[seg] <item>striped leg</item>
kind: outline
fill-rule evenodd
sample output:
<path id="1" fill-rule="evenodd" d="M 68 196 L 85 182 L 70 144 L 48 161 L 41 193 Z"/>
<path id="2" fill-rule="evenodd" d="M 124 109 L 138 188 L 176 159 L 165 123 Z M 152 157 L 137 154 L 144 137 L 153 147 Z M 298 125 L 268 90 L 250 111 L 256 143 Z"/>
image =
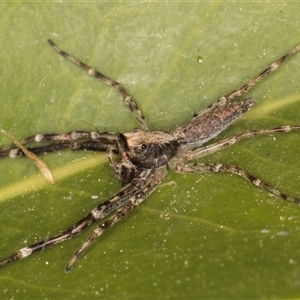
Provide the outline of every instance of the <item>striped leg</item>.
<path id="1" fill-rule="evenodd" d="M 228 101 L 240 96 L 243 94 L 267 76 L 276 70 L 277 70 L 280 65 L 286 60 L 295 54 L 300 50 L 300 44 L 293 48 L 293 49 L 270 65 L 263 71 L 258 75 L 253 78 L 247 83 L 241 87 L 235 90 L 220 98 L 219 100 L 224 98 Z"/>
<path id="2" fill-rule="evenodd" d="M 19 141 L 22 145 L 26 145 L 28 150 L 36 154 L 41 154 L 49 152 L 53 152 L 62 149 L 69 148 L 73 150 L 87 150 L 106 151 L 108 147 L 116 144 L 118 138 L 118 134 L 103 132 L 75 131 L 59 134 L 38 134 L 24 139 Z M 25 155 L 20 148 L 16 148 L 15 144 L 7 147 L 0 149 L 0 157 L 5 157 L 7 156 L 12 158 Z M 32 147 L 28 147 L 27 145 L 35 143 L 43 143 L 43 146 Z"/>
<path id="3" fill-rule="evenodd" d="M 78 258 L 89 245 L 97 238 L 104 233 L 104 231 L 127 215 L 131 210 L 137 206 L 142 202 L 154 191 L 161 181 L 165 175 L 166 171 L 165 166 L 155 170 L 152 181 L 133 197 L 131 197 L 127 203 L 116 211 L 116 213 L 94 230 L 92 234 L 89 237 L 76 252 L 69 262 L 66 268 L 66 272 L 70 271 L 70 270 Z"/>
<path id="4" fill-rule="evenodd" d="M 72 238 L 97 221 L 101 220 L 112 212 L 116 210 L 130 202 L 134 205 L 137 205 L 151 194 L 162 180 L 167 172 L 165 167 L 158 168 L 160 169 L 146 170 L 139 173 L 132 181 L 132 182 L 124 187 L 117 193 L 106 201 L 100 204 L 82 219 L 76 223 L 72 225 L 66 230 L 56 235 L 23 248 L 17 251 L 10 256 L 0 261 L 0 267 L 16 260 L 22 259 L 53 245 L 57 244 Z M 107 227 L 112 226 L 107 223 Z"/>
<path id="5" fill-rule="evenodd" d="M 295 203 L 300 205 L 300 199 L 291 197 L 281 192 L 277 189 L 269 185 L 263 181 L 255 177 L 236 166 L 228 164 L 218 164 L 214 163 L 200 164 L 195 164 L 191 163 L 185 164 L 181 163 L 176 166 L 174 170 L 179 173 L 205 173 L 212 172 L 216 173 L 223 172 L 234 174 L 242 177 L 256 186 L 265 189 L 272 194 L 281 198 L 286 201 Z"/>
<path id="6" fill-rule="evenodd" d="M 78 59 L 62 50 L 51 40 L 49 38 L 48 42 L 53 48 L 56 52 L 74 64 L 86 71 L 88 75 L 101 81 L 113 88 L 120 93 L 122 97 L 125 104 L 127 105 L 134 115 L 137 121 L 139 122 L 143 129 L 148 130 L 149 127 L 145 118 L 141 111 L 139 109 L 136 103 L 132 97 L 125 89 L 121 84 L 115 81 L 103 74 L 91 67 L 82 62 Z"/>
<path id="7" fill-rule="evenodd" d="M 300 125 L 291 126 L 288 125 L 269 129 L 247 131 L 234 136 L 230 137 L 209 145 L 201 147 L 197 149 L 193 150 L 181 151 L 182 153 L 178 154 L 176 158 L 180 157 L 185 160 L 191 160 L 199 158 L 213 153 L 219 151 L 232 145 L 244 139 L 250 138 L 261 135 L 271 135 L 277 133 L 285 133 L 293 131 L 300 131 Z M 170 164 L 173 164 L 172 160 Z"/>

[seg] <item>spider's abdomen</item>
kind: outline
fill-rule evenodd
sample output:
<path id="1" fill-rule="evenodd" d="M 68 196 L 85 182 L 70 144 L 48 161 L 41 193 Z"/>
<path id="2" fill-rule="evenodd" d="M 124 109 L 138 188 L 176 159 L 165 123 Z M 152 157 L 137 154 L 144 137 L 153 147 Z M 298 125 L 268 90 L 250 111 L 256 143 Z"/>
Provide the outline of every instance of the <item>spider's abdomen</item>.
<path id="1" fill-rule="evenodd" d="M 182 148 L 193 148 L 198 147 L 202 145 L 211 139 L 216 136 L 251 108 L 254 104 L 250 97 L 243 100 L 239 102 L 228 103 L 226 97 L 223 97 L 204 110 L 194 117 L 191 121 L 184 125 L 176 129 L 173 133 L 174 136 Z"/>

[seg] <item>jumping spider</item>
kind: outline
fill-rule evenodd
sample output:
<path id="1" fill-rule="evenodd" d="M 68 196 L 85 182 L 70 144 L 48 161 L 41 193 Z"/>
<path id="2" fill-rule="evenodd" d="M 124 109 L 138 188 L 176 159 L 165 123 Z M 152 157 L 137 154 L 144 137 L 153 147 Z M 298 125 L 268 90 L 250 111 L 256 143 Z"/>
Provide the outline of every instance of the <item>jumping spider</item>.
<path id="1" fill-rule="evenodd" d="M 122 181 L 123 188 L 111 197 L 97 206 L 83 218 L 62 232 L 54 236 L 38 242 L 19 250 L 7 258 L 0 261 L 0 267 L 11 262 L 26 257 L 45 248 L 72 238 L 97 221 L 101 220 L 115 211 L 112 215 L 93 231 L 90 236 L 77 251 L 66 267 L 66 271 L 69 271 L 79 256 L 95 238 L 99 237 L 105 230 L 125 216 L 130 211 L 148 197 L 158 186 L 166 175 L 168 166 L 177 172 L 184 173 L 228 172 L 242 177 L 258 187 L 264 188 L 269 192 L 287 201 L 299 204 L 300 200 L 287 195 L 234 165 L 209 163 L 194 163 L 196 159 L 223 149 L 241 140 L 259 135 L 263 135 L 300 130 L 300 126 L 285 126 L 268 129 L 249 131 L 230 137 L 209 145 L 203 145 L 214 137 L 215 137 L 254 105 L 250 97 L 235 102 L 231 100 L 240 96 L 272 72 L 276 70 L 280 64 L 300 50 L 300 44 L 273 63 L 257 76 L 241 87 L 222 97 L 197 114 L 187 123 L 177 128 L 171 133 L 160 131 L 150 131 L 147 121 L 135 102 L 122 85 L 92 68 L 59 48 L 52 40 L 48 40 L 51 47 L 63 57 L 84 70 L 91 76 L 107 84 L 120 93 L 124 102 L 130 109 L 143 129 L 119 134 L 103 131 L 76 131 L 60 134 L 40 134 L 26 138 L 19 142 L 36 155 L 63 149 L 105 151 L 108 157 L 109 163 L 117 177 Z M 12 145 L 5 148 L 0 149 L 0 157 L 13 157 L 24 156 L 24 151 Z M 30 144 L 43 142 L 47 145 L 39 146 L 30 146 Z M 118 161 L 114 158 L 118 155 Z"/>

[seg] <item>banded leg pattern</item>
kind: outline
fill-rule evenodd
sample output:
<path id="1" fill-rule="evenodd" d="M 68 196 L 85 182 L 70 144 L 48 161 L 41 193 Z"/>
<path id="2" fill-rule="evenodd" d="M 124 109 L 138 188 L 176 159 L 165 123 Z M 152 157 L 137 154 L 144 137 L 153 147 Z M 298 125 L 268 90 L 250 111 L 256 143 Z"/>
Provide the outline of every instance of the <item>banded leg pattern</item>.
<path id="1" fill-rule="evenodd" d="M 287 125 L 283 126 L 274 128 L 258 130 L 250 130 L 222 140 L 212 144 L 198 148 L 198 149 L 187 151 L 184 152 L 184 155 L 181 155 L 183 159 L 188 160 L 198 159 L 199 158 L 213 153 L 219 151 L 232 145 L 244 139 L 251 138 L 256 136 L 265 135 L 270 135 L 278 133 L 285 133 L 293 131 L 300 131 L 300 126 L 296 125 L 292 126 L 293 125 Z"/>
<path id="2" fill-rule="evenodd" d="M 298 204 L 300 204 L 300 199 L 291 197 L 266 183 L 250 174 L 250 173 L 246 172 L 237 166 L 229 164 L 219 164 L 215 163 L 199 164 L 190 163 L 185 165 L 177 165 L 174 170 L 180 173 L 206 173 L 210 172 L 219 173 L 221 172 L 234 174 L 239 176 L 245 179 L 251 183 L 256 186 L 264 189 L 276 196 L 281 198 L 286 201 Z"/>
<path id="3" fill-rule="evenodd" d="M 48 247 L 62 242 L 72 238 L 80 233 L 92 224 L 104 218 L 112 212 L 116 210 L 130 202 L 132 203 L 133 207 L 139 204 L 153 192 L 164 177 L 166 173 L 166 167 L 162 167 L 158 169 L 145 170 L 135 177 L 130 184 L 128 184 L 117 193 L 106 201 L 100 204 L 82 219 L 68 228 L 68 229 L 54 236 L 18 250 L 10 256 L 0 261 L 0 266 L 3 266 L 11 262 L 27 257 Z M 102 227 L 102 229 L 106 229 L 116 222 L 109 219 Z M 116 214 L 120 217 L 120 212 Z M 130 207 L 130 205 L 126 207 Z"/>
<path id="4" fill-rule="evenodd" d="M 89 237 L 76 252 L 72 258 L 69 262 L 66 268 L 66 272 L 70 271 L 73 265 L 85 249 L 97 238 L 104 233 L 105 229 L 106 230 L 124 217 L 134 208 L 144 201 L 157 187 L 165 176 L 166 174 L 166 167 L 164 166 L 155 170 L 151 176 L 151 180 L 149 180 L 148 184 L 132 197 L 129 200 L 126 204 L 118 209 L 115 214 L 95 229 Z"/>
<path id="5" fill-rule="evenodd" d="M 30 144 L 39 143 L 43 143 L 46 145 L 34 147 L 27 147 L 27 149 L 36 154 L 40 154 L 49 152 L 53 152 L 62 149 L 68 148 L 72 150 L 85 150 L 106 151 L 107 147 L 116 144 L 118 138 L 118 134 L 111 133 L 107 132 L 101 132 L 77 131 L 67 132 L 68 133 L 58 134 L 55 133 L 51 134 L 39 134 L 23 139 L 19 141 L 22 145 L 26 146 Z M 7 156 L 13 158 L 24 155 L 23 151 L 14 145 L 10 145 L 10 146 L 0 149 L 0 157 L 5 157 Z"/>
<path id="6" fill-rule="evenodd" d="M 85 70 L 88 75 L 99 80 L 103 82 L 114 89 L 119 93 L 120 93 L 124 102 L 129 108 L 138 122 L 139 122 L 143 129 L 148 130 L 149 128 L 146 119 L 134 100 L 133 98 L 120 83 L 117 82 L 105 75 L 84 63 L 78 59 L 66 52 L 60 49 L 53 41 L 49 39 L 48 42 L 57 53 L 79 67 Z"/>

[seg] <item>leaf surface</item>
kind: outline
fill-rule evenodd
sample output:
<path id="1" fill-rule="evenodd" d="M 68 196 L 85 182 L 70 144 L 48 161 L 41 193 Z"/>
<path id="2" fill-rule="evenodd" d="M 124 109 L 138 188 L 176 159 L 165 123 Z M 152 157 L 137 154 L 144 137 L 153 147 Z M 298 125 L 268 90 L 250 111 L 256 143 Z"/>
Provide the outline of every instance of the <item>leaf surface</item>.
<path id="1" fill-rule="evenodd" d="M 116 132 L 126 132 L 138 126 L 127 107 L 120 101 L 120 96 L 56 54 L 46 41 L 50 37 L 63 49 L 123 84 L 133 96 L 154 130 L 172 131 L 220 96 L 242 85 L 300 42 L 297 3 L 230 3 L 158 2 L 152 3 L 112 2 L 62 3 L 0 3 L 1 63 L 0 83 L 1 97 L 0 127 L 11 132 L 18 140 L 37 133 L 67 132 L 73 130 L 106 130 Z M 117 224 L 96 241 L 68 274 L 63 273 L 67 262 L 93 229 L 72 240 L 0 269 L 3 299 L 65 298 L 86 299 L 206 298 L 220 299 L 263 298 L 296 298 L 300 296 L 299 242 L 299 207 L 282 201 L 238 178 L 227 174 L 178 175 L 170 171 L 166 179 L 156 192 L 126 218 Z M 60 151 L 43 157 L 53 173 L 56 184 L 52 186 L 43 179 L 29 159 L 4 159 L 0 160 L 0 253 L 3 257 L 24 246 L 57 233 L 77 221 L 120 188 L 120 183 L 114 178 L 104 154 L 90 152 L 76 153 Z M 299 197 L 299 132 L 249 139 L 213 155 L 203 158 L 201 162 L 234 163 L 292 196 Z M 290 59 L 278 70 L 248 92 L 257 105 L 217 138 L 221 139 L 249 129 L 269 128 L 289 124 L 299 124 L 300 79 L 300 54 Z M 11 143 L 5 136 L 0 136 L 1 146 Z"/>

